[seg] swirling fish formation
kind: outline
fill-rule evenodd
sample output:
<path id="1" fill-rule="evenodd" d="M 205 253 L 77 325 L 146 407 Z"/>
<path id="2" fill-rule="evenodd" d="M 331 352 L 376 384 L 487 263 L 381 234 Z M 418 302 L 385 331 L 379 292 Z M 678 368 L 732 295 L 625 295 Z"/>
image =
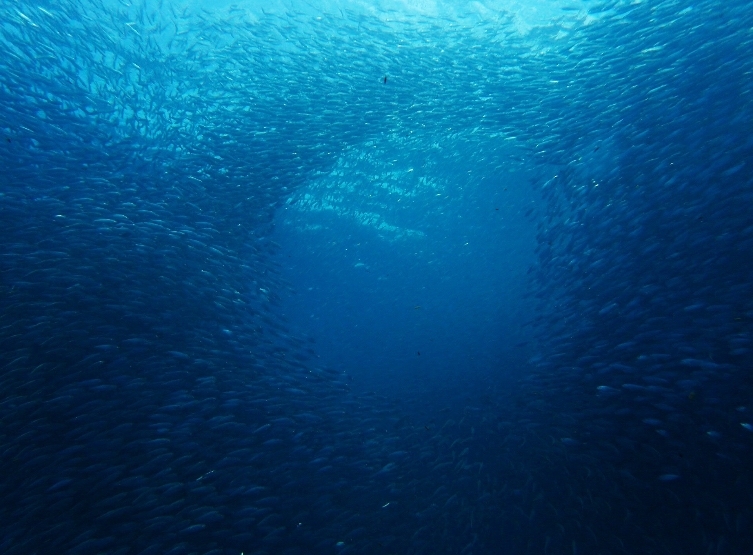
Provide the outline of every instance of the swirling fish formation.
<path id="1" fill-rule="evenodd" d="M 753 361 L 753 138 L 753 6 L 748 2 L 592 2 L 566 7 L 552 24 L 523 29 L 515 16 L 474 2 L 461 11 L 426 14 L 366 8 L 206 9 L 139 3 L 74 0 L 62 3 L 5 2 L 0 9 L 0 552 L 6 554 L 412 554 L 749 553 L 753 542 L 751 365 Z M 536 260 L 530 274 L 532 359 L 519 384 L 468 400 L 462 393 L 444 410 L 423 418 L 418 399 L 402 405 L 387 397 L 352 393 L 346 376 L 318 362 L 312 344 L 290 332 L 277 307 L 286 284 L 273 257 L 279 248 L 271 238 L 275 210 L 288 203 L 305 212 L 331 210 L 394 241 L 421 241 L 421 226 L 387 218 L 379 209 L 392 195 L 444 198 L 426 203 L 426 221 L 441 218 L 450 182 L 434 165 L 396 175 L 384 144 L 472 165 L 478 177 L 523 170 L 534 173 L 532 190 L 543 199 L 528 216 L 537 230 Z M 373 180 L 368 191 L 352 185 Z"/>

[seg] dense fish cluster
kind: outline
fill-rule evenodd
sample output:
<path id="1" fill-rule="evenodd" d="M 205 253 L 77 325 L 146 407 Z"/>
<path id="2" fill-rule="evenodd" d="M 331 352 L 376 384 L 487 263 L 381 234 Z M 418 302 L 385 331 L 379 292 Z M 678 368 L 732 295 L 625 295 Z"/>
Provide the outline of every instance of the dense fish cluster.
<path id="1" fill-rule="evenodd" d="M 3 77 L 2 417 L 3 421 L 2 550 L 6 553 L 47 552 L 51 547 L 69 553 L 136 553 L 345 552 L 355 549 L 429 550 L 453 529 L 440 526 L 435 517 L 457 506 L 467 481 L 480 496 L 479 467 L 469 460 L 469 449 L 447 432 L 455 425 L 420 427 L 421 441 L 405 430 L 405 417 L 385 401 L 348 399 L 342 379 L 311 363 L 312 345 L 289 336 L 274 309 L 283 284 L 269 258 L 275 247 L 268 237 L 275 204 L 344 144 L 360 140 L 365 126 L 381 121 L 382 113 L 363 116 L 369 97 L 349 85 L 357 80 L 352 72 L 334 79 L 332 68 L 317 68 L 304 48 L 291 59 L 280 53 L 280 45 L 308 35 L 294 28 L 278 35 L 285 20 L 269 20 L 250 28 L 169 14 L 163 19 L 145 10 L 134 13 L 86 4 L 61 7 L 20 6 L 6 9 L 3 39 L 9 54 Z M 327 118 L 326 103 L 353 108 L 350 120 Z M 466 541 L 467 534 L 457 534 L 448 545 Z M 372 88 L 365 71 L 361 88 Z"/>
<path id="2" fill-rule="evenodd" d="M 753 359 L 753 227 L 748 216 L 751 199 L 753 14 L 750 3 L 612 2 L 562 10 L 563 20 L 521 34 L 513 17 L 474 4 L 462 17 L 337 9 L 308 11 L 199 10 L 157 5 L 80 1 L 2 4 L 0 11 L 0 347 L 0 552 L 93 554 L 514 553 L 747 553 L 753 546 L 753 423 L 750 370 Z M 530 320 L 532 367 L 517 386 L 497 376 L 468 386 L 442 405 L 352 392 L 347 376 L 318 362 L 315 343 L 291 333 L 278 308 L 287 284 L 279 274 L 271 232 L 278 207 L 337 212 L 397 242 L 421 241 L 423 228 L 440 226 L 448 204 L 478 180 L 523 168 L 536 173 L 542 200 L 528 213 L 539 235 L 529 291 L 540 303 Z M 425 212 L 425 219 L 401 221 L 396 196 Z M 422 150 L 444 161 L 414 164 Z M 394 148 L 410 154 L 388 161 L 381 159 Z"/>
<path id="3" fill-rule="evenodd" d="M 548 206 L 539 223 L 535 295 L 541 299 L 538 327 L 544 355 L 536 360 L 543 371 L 548 410 L 565 414 L 553 435 L 567 446 L 570 473 L 594 473 L 612 492 L 593 496 L 595 485 L 572 486 L 605 526 L 617 531 L 631 525 L 643 532 L 642 552 L 687 553 L 745 553 L 753 546 L 751 396 L 753 352 L 753 236 L 749 208 L 753 198 L 751 69 L 751 10 L 746 2 L 703 11 L 700 6 L 663 3 L 646 10 L 640 5 L 614 11 L 601 22 L 613 28 L 603 36 L 587 27 L 575 34 L 572 50 L 579 53 L 572 65 L 548 65 L 557 96 L 545 103 L 560 114 L 557 132 L 539 142 L 539 153 L 558 167 L 541 187 Z M 611 549 L 629 543 L 616 532 Z"/>
<path id="4" fill-rule="evenodd" d="M 350 221 L 376 232 L 377 236 L 389 242 L 424 246 L 426 242 L 409 240 L 425 238 L 430 229 L 447 228 L 447 215 L 457 211 L 455 207 L 474 197 L 487 179 L 496 178 L 502 183 L 519 164 L 509 162 L 510 155 L 520 154 L 501 145 L 493 152 L 483 151 L 482 144 L 489 139 L 472 130 L 437 138 L 434 131 L 426 133 L 419 130 L 380 133 L 357 147 L 344 151 L 329 172 L 313 177 L 304 188 L 286 200 L 286 208 L 298 217 L 302 213 L 323 219 L 326 214 L 340 220 Z M 490 173 L 479 176 L 474 174 L 479 167 Z M 504 201 L 512 204 L 509 196 Z M 458 153 L 448 157 L 447 152 Z M 289 215 L 292 224 L 297 222 Z"/>

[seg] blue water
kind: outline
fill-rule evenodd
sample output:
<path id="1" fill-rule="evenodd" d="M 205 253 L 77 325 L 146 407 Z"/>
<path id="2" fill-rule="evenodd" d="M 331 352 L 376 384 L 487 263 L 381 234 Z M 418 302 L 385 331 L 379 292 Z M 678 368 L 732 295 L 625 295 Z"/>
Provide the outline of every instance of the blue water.
<path id="1" fill-rule="evenodd" d="M 753 412 L 750 370 L 753 359 L 752 89 L 753 9 L 749 2 L 457 2 L 201 3 L 80 1 L 6 4 L 0 6 L 0 516 L 0 554 L 546 554 L 747 554 L 753 552 Z"/>
<path id="2" fill-rule="evenodd" d="M 355 390 L 397 391 L 403 396 L 421 395 L 422 403 L 431 403 L 436 394 L 446 403 L 456 395 L 455 387 L 466 388 L 470 382 L 507 378 L 525 366 L 531 303 L 524 300 L 529 291 L 526 272 L 534 261 L 535 231 L 530 217 L 524 215 L 537 201 L 523 172 L 502 173 L 475 185 L 472 173 L 478 166 L 469 160 L 446 163 L 440 151 L 428 154 L 422 141 L 414 143 L 410 155 L 394 149 L 386 137 L 378 158 L 357 164 L 345 175 L 336 170 L 298 191 L 280 210 L 274 237 L 280 244 L 281 273 L 291 285 L 280 311 L 297 335 L 309 337 L 321 362 L 348 375 Z M 343 190 L 343 181 L 355 175 L 354 186 L 330 201 L 332 188 Z"/>

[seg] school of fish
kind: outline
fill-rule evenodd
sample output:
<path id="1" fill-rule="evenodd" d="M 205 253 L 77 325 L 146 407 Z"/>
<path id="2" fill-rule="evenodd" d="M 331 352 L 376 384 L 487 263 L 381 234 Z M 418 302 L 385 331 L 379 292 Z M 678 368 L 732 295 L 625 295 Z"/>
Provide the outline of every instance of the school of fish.
<path id="1" fill-rule="evenodd" d="M 18 0 L 0 5 L 0 481 L 0 552 L 4 554 L 459 554 L 746 554 L 753 549 L 753 224 L 753 5 L 748 1 L 678 0 L 563 3 L 559 20 L 522 30 L 513 15 L 473 2 L 463 11 L 420 12 L 339 7 L 274 9 L 177 7 L 165 2 Z M 317 362 L 316 345 L 289 332 L 278 308 L 286 284 L 274 259 L 279 247 L 271 238 L 275 213 L 301 187 L 334 172 L 346 176 L 355 153 L 386 140 L 437 150 L 448 163 L 472 160 L 477 175 L 525 169 L 540 200 L 527 214 L 536 231 L 536 261 L 527 274 L 536 309 L 522 325 L 531 335 L 529 366 L 512 385 L 459 395 L 441 408 L 353 391 L 345 375 Z M 338 209 L 402 242 L 420 240 L 421 232 L 382 223 L 377 216 L 339 205 Z M 383 194 L 444 186 L 443 177 L 418 168 L 411 181 L 392 180 Z M 326 209 L 321 199 L 306 200 L 308 209 Z"/>

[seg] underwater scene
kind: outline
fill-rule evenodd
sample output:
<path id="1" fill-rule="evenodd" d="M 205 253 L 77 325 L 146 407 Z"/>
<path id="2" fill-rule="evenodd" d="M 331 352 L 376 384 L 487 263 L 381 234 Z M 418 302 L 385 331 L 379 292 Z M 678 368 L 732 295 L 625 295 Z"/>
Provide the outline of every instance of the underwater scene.
<path id="1" fill-rule="evenodd" d="M 0 549 L 2 555 L 748 555 L 753 553 L 753 3 L 748 0 L 65 0 L 2 0 L 0 8 Z"/>

